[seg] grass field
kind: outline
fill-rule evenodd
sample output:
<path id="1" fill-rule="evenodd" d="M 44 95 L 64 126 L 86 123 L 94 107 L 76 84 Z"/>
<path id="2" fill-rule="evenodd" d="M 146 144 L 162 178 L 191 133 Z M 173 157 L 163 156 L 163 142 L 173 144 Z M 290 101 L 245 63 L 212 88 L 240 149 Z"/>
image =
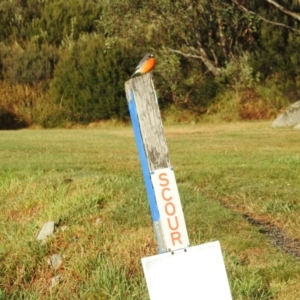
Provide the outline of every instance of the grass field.
<path id="1" fill-rule="evenodd" d="M 134 299 L 139 300 L 148 299 L 140 259 L 158 253 L 133 134 L 131 127 L 103 127 L 89 129 L 0 131 L 0 299 Z M 300 171 L 300 132 L 292 129 L 272 129 L 267 122 L 210 124 L 166 126 L 165 131 L 172 164 L 174 168 L 185 216 L 191 244 L 196 245 L 215 240 L 220 241 L 234 299 L 266 299 L 295 300 L 300 298 L 300 189 L 299 185 Z M 34 240 L 43 224 L 50 220 L 56 221 L 56 232 L 43 243 Z M 62 254 L 63 262 L 59 269 L 54 270 L 49 267 L 47 261 L 54 254 Z M 51 288 L 51 277 L 61 275 L 59 284 Z"/>

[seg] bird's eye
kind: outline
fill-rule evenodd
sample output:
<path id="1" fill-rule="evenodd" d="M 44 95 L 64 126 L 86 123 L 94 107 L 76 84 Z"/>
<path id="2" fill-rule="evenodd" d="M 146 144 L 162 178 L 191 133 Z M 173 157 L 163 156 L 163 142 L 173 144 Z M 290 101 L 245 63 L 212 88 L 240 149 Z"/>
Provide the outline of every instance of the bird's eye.
<path id="1" fill-rule="evenodd" d="M 154 56 L 155 55 L 151 54 L 150 53 L 149 58 L 153 58 Z"/>

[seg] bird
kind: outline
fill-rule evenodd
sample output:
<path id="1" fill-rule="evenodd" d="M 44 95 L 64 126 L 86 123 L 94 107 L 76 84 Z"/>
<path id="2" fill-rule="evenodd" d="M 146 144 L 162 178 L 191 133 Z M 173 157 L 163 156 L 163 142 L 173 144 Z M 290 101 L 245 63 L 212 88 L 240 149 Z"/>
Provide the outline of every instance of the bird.
<path id="1" fill-rule="evenodd" d="M 134 73 L 131 76 L 131 78 L 135 75 L 139 73 L 141 74 L 145 74 L 149 72 L 154 69 L 156 62 L 153 54 L 149 53 L 147 53 L 139 63 L 136 68 Z"/>

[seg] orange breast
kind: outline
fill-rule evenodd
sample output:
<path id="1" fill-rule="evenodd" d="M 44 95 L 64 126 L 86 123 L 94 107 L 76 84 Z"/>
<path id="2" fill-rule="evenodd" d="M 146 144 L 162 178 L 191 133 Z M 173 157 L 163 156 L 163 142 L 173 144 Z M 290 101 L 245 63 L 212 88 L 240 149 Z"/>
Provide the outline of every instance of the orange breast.
<path id="1" fill-rule="evenodd" d="M 144 74 L 150 72 L 153 68 L 154 70 L 155 64 L 155 59 L 153 58 L 149 58 L 144 64 L 141 68 L 141 73 Z"/>

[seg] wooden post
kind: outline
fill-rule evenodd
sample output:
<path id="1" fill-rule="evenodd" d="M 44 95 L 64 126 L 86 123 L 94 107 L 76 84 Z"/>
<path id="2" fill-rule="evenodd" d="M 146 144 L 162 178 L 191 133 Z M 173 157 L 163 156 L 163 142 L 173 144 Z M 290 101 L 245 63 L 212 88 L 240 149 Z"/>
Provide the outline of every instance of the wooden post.
<path id="1" fill-rule="evenodd" d="M 151 300 L 177 299 L 232 299 L 219 241 L 187 248 L 189 245 L 189 241 L 177 186 L 173 170 L 171 166 L 165 137 L 153 83 L 149 74 L 131 79 L 125 83 L 125 87 L 132 124 L 134 131 L 145 183 L 159 251 L 160 255 L 142 258 L 142 263 L 150 297 Z"/>
<path id="2" fill-rule="evenodd" d="M 125 87 L 128 104 L 143 173 L 145 183 L 156 237 L 158 244 L 158 248 L 160 253 L 184 248 L 189 246 L 189 242 L 184 218 L 182 210 L 174 173 L 170 163 L 169 155 L 158 105 L 154 87 L 150 73 L 142 76 L 131 79 L 125 83 Z"/>

